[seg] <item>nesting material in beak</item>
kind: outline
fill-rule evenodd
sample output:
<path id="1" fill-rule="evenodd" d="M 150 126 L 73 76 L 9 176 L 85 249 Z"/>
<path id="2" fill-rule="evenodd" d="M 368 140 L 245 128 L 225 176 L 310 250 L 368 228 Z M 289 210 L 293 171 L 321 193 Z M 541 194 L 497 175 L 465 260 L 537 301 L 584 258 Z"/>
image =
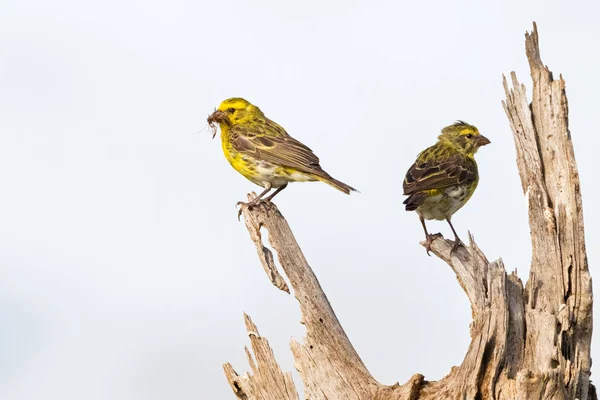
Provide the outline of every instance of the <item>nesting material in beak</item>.
<path id="1" fill-rule="evenodd" d="M 212 139 L 213 137 L 213 140 L 216 135 L 217 129 L 217 125 L 226 121 L 227 121 L 227 114 L 224 112 L 220 110 L 215 110 L 207 119 L 208 124 L 213 133 Z"/>

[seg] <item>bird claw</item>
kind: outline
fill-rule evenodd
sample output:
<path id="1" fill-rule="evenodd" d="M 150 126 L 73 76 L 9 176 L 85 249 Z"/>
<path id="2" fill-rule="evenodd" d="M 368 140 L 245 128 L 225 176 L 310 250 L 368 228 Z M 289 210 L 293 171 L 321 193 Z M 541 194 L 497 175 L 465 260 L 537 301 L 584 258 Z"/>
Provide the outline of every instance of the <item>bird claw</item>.
<path id="1" fill-rule="evenodd" d="M 451 257 L 453 253 L 460 247 L 465 247 L 464 243 L 458 238 L 455 239 L 455 240 L 452 248 L 450 253 Z"/>
<path id="2" fill-rule="evenodd" d="M 260 206 L 262 207 L 264 211 L 268 211 L 269 205 L 270 205 L 270 201 L 263 199 L 264 200 L 260 200 L 256 205 L 256 206 Z"/>
<path id="3" fill-rule="evenodd" d="M 238 222 L 245 207 L 249 210 L 257 206 L 259 206 L 263 207 L 264 211 L 268 211 L 268 208 L 270 204 L 270 201 L 260 199 L 256 199 L 248 202 L 239 201 L 236 203 L 236 207 L 240 207 L 238 211 Z"/>
<path id="4" fill-rule="evenodd" d="M 426 253 L 427 255 L 431 257 L 430 250 L 431 252 L 431 242 L 429 242 L 425 245 Z"/>
<path id="5" fill-rule="evenodd" d="M 442 235 L 441 233 L 438 233 L 434 234 L 428 234 L 426 237 L 426 242 L 425 246 L 426 252 L 428 256 L 431 256 L 430 252 L 431 250 L 431 246 L 433 242 L 436 238 L 442 237 Z"/>
<path id="6" fill-rule="evenodd" d="M 239 201 L 236 203 L 236 207 L 239 207 L 237 218 L 239 222 L 240 220 L 241 215 L 244 210 L 244 208 L 250 209 L 256 204 L 255 201 L 253 201 L 247 202 Z"/>
<path id="7" fill-rule="evenodd" d="M 239 207 L 239 208 L 237 216 L 238 221 L 240 221 L 240 218 L 243 211 L 245 207 L 248 207 L 249 203 L 241 202 L 243 201 L 239 201 L 236 203 L 236 207 L 240 206 Z"/>

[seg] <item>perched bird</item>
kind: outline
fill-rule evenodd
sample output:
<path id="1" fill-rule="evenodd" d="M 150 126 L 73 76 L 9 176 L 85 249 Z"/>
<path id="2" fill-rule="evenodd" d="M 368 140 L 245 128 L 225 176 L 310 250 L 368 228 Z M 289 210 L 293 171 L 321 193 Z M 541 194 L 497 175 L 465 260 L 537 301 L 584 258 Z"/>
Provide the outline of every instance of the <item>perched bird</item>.
<path id="1" fill-rule="evenodd" d="M 318 157 L 309 148 L 299 141 L 293 138 L 279 125 L 266 117 L 260 109 L 242 98 L 231 98 L 222 102 L 218 108 L 206 119 L 213 130 L 213 139 L 216 134 L 216 125 L 220 125 L 222 145 L 225 156 L 233 168 L 255 184 L 264 187 L 264 191 L 247 205 L 254 206 L 272 189 L 277 189 L 263 201 L 269 202 L 291 182 L 316 181 L 322 181 L 347 194 L 356 189 L 332 177 L 321 168 Z"/>
<path id="2" fill-rule="evenodd" d="M 404 202 L 407 211 L 417 211 L 426 236 L 426 249 L 428 255 L 433 240 L 436 235 L 430 235 L 427 230 L 425 220 L 446 220 L 450 226 L 455 237 L 453 252 L 462 244 L 451 222 L 452 215 L 462 207 L 470 198 L 476 189 L 479 179 L 478 170 L 474 155 L 479 148 L 490 143 L 488 139 L 479 133 L 478 129 L 474 126 L 462 121 L 458 121 L 454 124 L 443 128 L 436 144 L 421 152 L 406 174 L 403 184 L 404 194 L 409 196 Z"/>

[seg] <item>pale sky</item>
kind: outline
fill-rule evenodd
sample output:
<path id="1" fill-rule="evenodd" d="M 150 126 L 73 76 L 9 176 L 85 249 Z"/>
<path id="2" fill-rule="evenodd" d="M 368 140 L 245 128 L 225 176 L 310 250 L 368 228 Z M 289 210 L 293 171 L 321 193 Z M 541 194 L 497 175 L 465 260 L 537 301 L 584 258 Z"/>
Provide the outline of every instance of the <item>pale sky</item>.
<path id="1" fill-rule="evenodd" d="M 514 70 L 531 91 L 531 82 L 524 50 L 524 32 L 538 22 L 543 61 L 566 80 L 571 131 L 581 178 L 589 262 L 596 284 L 600 278 L 600 189 L 596 186 L 599 137 L 597 125 L 600 59 L 597 43 L 600 34 L 598 2 L 520 1 L 485 2 L 311 1 L 148 1 L 0 0 L 0 398 L 9 400 L 75 400 L 234 399 L 220 366 L 229 360 L 240 374 L 249 370 L 243 349 L 248 343 L 241 314 L 246 311 L 271 343 L 282 368 L 293 372 L 296 385 L 302 387 L 288 346 L 291 336 L 301 340 L 304 333 L 296 300 L 273 287 L 265 276 L 243 223 L 237 222 L 235 203 L 257 187 L 236 173 L 224 159 L 219 141 L 210 139 L 205 118 L 224 98 L 243 96 L 315 151 L 327 172 L 362 191 L 349 197 L 322 183 L 295 183 L 276 198 L 353 344 L 375 378 L 384 384 L 402 383 L 418 372 L 435 381 L 460 364 L 469 344 L 470 305 L 449 267 L 417 244 L 424 237 L 417 216 L 403 210 L 402 178 L 419 151 L 434 143 L 441 128 L 460 118 L 474 124 L 493 142 L 477 154 L 481 178 L 476 194 L 452 220 L 464 240 L 469 229 L 490 260 L 500 258 L 526 280 L 530 259 L 529 228 L 509 124 L 502 108 L 502 75 Z M 452 236 L 445 222 L 432 222 L 429 230 Z"/>

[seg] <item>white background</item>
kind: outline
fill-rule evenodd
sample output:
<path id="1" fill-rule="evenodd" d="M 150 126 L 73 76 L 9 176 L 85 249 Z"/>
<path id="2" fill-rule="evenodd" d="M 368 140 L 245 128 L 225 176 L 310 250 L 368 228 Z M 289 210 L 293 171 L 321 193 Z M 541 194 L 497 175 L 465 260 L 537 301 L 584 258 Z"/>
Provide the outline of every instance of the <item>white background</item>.
<path id="1" fill-rule="evenodd" d="M 301 340 L 304 332 L 295 299 L 270 286 L 243 225 L 237 221 L 234 203 L 256 187 L 235 172 L 225 161 L 218 140 L 210 140 L 205 118 L 225 97 L 244 96 L 317 153 L 328 172 L 362 191 L 349 197 L 322 183 L 292 184 L 277 200 L 352 342 L 373 375 L 382 383 L 404 382 L 416 371 L 430 380 L 439 379 L 461 362 L 469 342 L 470 307 L 451 270 L 417 244 L 424 237 L 416 214 L 403 211 L 401 179 L 419 151 L 434 143 L 441 128 L 461 118 L 475 125 L 493 142 L 478 153 L 481 181 L 473 198 L 453 219 L 463 240 L 469 229 L 491 260 L 501 256 L 509 269 L 527 278 L 530 250 L 526 208 L 518 176 L 511 132 L 502 107 L 502 75 L 514 70 L 530 91 L 531 82 L 524 50 L 524 32 L 538 21 L 543 62 L 566 79 L 570 111 L 570 125 L 581 178 L 590 269 L 598 277 L 600 229 L 597 166 L 599 69 L 597 3 L 546 1 L 469 2 L 323 1 L 69 1 L 0 0 L 0 398 L 9 400 L 54 399 L 234 399 L 220 365 L 230 360 L 239 373 L 249 370 L 242 347 L 248 343 L 241 313 L 247 311 L 270 342 L 283 369 L 296 375 L 288 345 L 291 336 Z M 446 223 L 431 222 L 430 230 L 452 236 Z"/>

